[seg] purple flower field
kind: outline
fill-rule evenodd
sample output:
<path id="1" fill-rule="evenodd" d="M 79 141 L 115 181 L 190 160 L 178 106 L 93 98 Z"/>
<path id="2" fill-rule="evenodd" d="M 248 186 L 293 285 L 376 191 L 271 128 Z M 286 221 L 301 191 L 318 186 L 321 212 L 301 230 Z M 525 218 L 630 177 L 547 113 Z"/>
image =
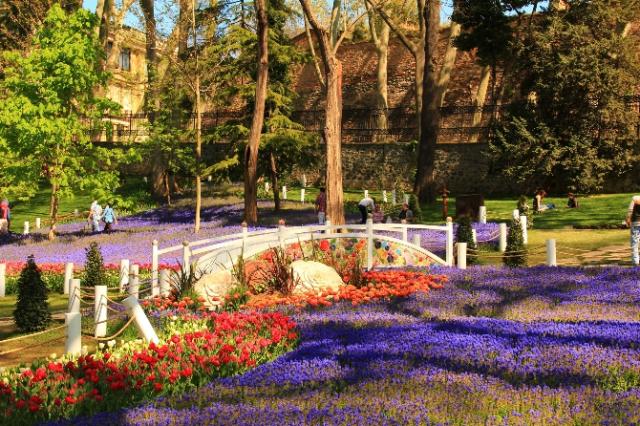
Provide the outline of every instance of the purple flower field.
<path id="1" fill-rule="evenodd" d="M 197 236 L 192 233 L 194 216 L 193 210 L 184 209 L 178 210 L 156 209 L 133 216 L 122 218 L 111 234 L 90 234 L 85 231 L 86 222 L 78 222 L 60 225 L 58 229 L 60 236 L 53 242 L 47 240 L 45 229 L 26 237 L 14 234 L 10 237 L 0 237 L 0 261 L 24 262 L 29 255 L 33 254 L 37 263 L 59 263 L 72 262 L 76 264 L 83 264 L 85 259 L 85 249 L 93 240 L 100 244 L 105 262 L 116 263 L 125 258 L 142 264 L 151 262 L 151 245 L 153 240 L 157 239 L 161 248 L 180 244 L 186 240 L 193 241 L 241 232 L 243 206 L 239 204 L 204 208 L 202 214 L 202 230 Z M 444 234 L 440 232 L 420 231 L 422 244 L 425 248 L 439 252 L 444 245 Z M 283 212 L 288 225 L 297 225 L 314 223 L 315 217 L 312 211 L 293 211 Z M 498 224 L 493 223 L 484 225 L 474 224 L 480 242 L 497 241 Z M 267 208 L 272 203 L 260 202 L 260 208 Z M 177 259 L 163 259 L 169 263 L 177 263 Z M 409 232 L 409 237 L 412 242 L 413 232 Z"/>
<path id="2" fill-rule="evenodd" d="M 184 396 L 162 398 L 146 406 L 99 415 L 73 424 L 187 425 L 191 424 L 252 425 L 402 425 L 406 424 L 499 425 L 619 425 L 640 423 L 640 282 L 637 269 L 611 268 L 555 268 L 540 267 L 526 269 L 474 268 L 464 271 L 442 269 L 451 278 L 444 289 L 390 302 L 381 302 L 355 307 L 341 303 L 326 309 L 291 312 L 303 333 L 298 349 L 242 375 L 219 380 Z"/>

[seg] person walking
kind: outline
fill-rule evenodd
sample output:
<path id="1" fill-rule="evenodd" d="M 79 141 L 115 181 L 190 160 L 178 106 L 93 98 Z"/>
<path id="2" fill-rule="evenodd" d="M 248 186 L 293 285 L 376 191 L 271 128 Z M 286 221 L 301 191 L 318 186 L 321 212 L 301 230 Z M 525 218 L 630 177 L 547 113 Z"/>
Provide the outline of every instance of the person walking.
<path id="1" fill-rule="evenodd" d="M 112 228 L 115 223 L 117 226 L 117 218 L 115 212 L 111 206 L 107 203 L 104 210 L 102 214 L 103 220 L 105 222 L 105 226 L 104 231 L 108 233 L 112 232 Z"/>
<path id="2" fill-rule="evenodd" d="M 3 199 L 0 203 L 0 233 L 10 233 L 10 225 L 11 217 L 9 203 L 7 199 Z"/>
<path id="3" fill-rule="evenodd" d="M 630 242 L 632 254 L 632 262 L 634 266 L 638 266 L 640 263 L 639 249 L 640 237 L 640 196 L 637 195 L 632 197 L 631 201 L 629 205 L 625 222 L 630 228 L 631 235 L 630 236 Z"/>
<path id="4" fill-rule="evenodd" d="M 324 187 L 319 189 L 320 191 L 315 201 L 315 210 L 318 217 L 318 221 L 319 225 L 324 225 L 326 220 L 326 190 Z"/>
<path id="5" fill-rule="evenodd" d="M 100 221 L 102 218 L 103 210 L 100 204 L 95 199 L 90 206 L 89 217 L 89 221 L 91 225 L 91 229 L 93 233 L 100 232 Z"/>
<path id="6" fill-rule="evenodd" d="M 367 195 L 366 197 L 365 197 L 359 202 L 358 207 L 360 211 L 361 215 L 361 224 L 366 224 L 366 223 L 368 216 L 368 210 L 369 208 L 372 212 L 373 211 L 375 207 L 375 203 L 373 198 L 372 198 Z"/>

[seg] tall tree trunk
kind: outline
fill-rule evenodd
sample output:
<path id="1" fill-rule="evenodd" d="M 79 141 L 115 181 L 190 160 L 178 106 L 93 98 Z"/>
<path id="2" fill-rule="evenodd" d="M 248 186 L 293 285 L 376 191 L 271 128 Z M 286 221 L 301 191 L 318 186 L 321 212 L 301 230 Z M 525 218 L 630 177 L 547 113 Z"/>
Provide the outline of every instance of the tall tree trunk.
<path id="1" fill-rule="evenodd" d="M 377 88 L 376 105 L 378 110 L 377 123 L 377 127 L 380 129 L 387 129 L 388 125 L 387 115 L 387 111 L 389 107 L 388 102 L 388 49 L 390 30 L 389 26 L 386 23 L 382 22 L 381 29 L 376 41 L 377 63 L 377 70 L 376 74 L 377 78 Z"/>
<path id="2" fill-rule="evenodd" d="M 258 72 L 256 86 L 255 102 L 251 128 L 250 127 L 249 138 L 245 152 L 244 167 L 245 165 L 244 188 L 244 220 L 249 224 L 256 224 L 258 220 L 257 209 L 257 168 L 259 144 L 264 120 L 266 98 L 267 94 L 268 70 L 269 65 L 268 58 L 268 23 L 266 9 L 265 0 L 255 0 L 254 5 L 256 13 L 257 25 L 258 47 Z"/>
<path id="3" fill-rule="evenodd" d="M 435 157 L 440 118 L 439 100 L 435 64 L 435 57 L 438 39 L 440 15 L 440 0 L 426 0 L 423 12 L 426 32 L 425 33 L 424 53 L 425 61 L 424 77 L 422 99 L 421 129 L 419 143 L 418 161 L 414 192 L 418 197 L 420 202 L 434 202 L 436 197 L 435 178 Z"/>
<path id="4" fill-rule="evenodd" d="M 50 210 L 50 229 L 48 235 L 48 240 L 54 240 L 56 236 L 56 230 L 58 210 L 59 205 L 58 192 L 59 187 L 56 183 L 52 183 L 51 187 Z"/>
<path id="5" fill-rule="evenodd" d="M 455 39 L 459 36 L 461 28 L 460 24 L 452 21 L 449 30 L 448 42 L 444 57 L 444 60 L 439 72 L 437 84 L 438 96 L 438 105 L 443 107 L 445 97 L 451 77 L 452 72 L 455 66 L 455 62 L 457 57 L 457 48 L 455 44 Z"/>
<path id="6" fill-rule="evenodd" d="M 192 30 L 194 46 L 196 75 L 195 78 L 195 116 L 196 137 L 195 160 L 195 179 L 196 201 L 195 214 L 194 233 L 200 232 L 202 199 L 202 172 L 201 168 L 202 148 L 202 114 L 200 78 L 199 59 L 198 48 L 196 44 L 197 38 L 195 15 L 195 9 L 196 7 L 195 0 L 192 0 L 191 8 L 192 18 Z"/>
<path id="7" fill-rule="evenodd" d="M 475 128 L 481 124 L 483 115 L 483 108 L 486 101 L 491 73 L 491 66 L 487 65 L 483 67 L 478 88 L 472 102 L 475 108 L 473 117 L 472 126 Z M 471 142 L 477 142 L 480 136 L 479 132 L 474 132 L 471 139 Z"/>
<path id="8" fill-rule="evenodd" d="M 274 208 L 276 212 L 279 212 L 281 208 L 280 196 L 279 189 L 279 185 L 276 160 L 272 151 L 270 154 L 270 172 L 272 185 L 272 189 L 274 201 Z"/>
<path id="9" fill-rule="evenodd" d="M 325 71 L 327 87 L 326 91 L 325 126 L 323 130 L 326 152 L 326 172 L 325 179 L 327 202 L 327 218 L 331 220 L 333 224 L 339 225 L 345 223 L 344 212 L 344 203 L 342 173 L 341 146 L 342 100 L 342 63 L 334 56 L 330 61 L 330 65 Z"/>

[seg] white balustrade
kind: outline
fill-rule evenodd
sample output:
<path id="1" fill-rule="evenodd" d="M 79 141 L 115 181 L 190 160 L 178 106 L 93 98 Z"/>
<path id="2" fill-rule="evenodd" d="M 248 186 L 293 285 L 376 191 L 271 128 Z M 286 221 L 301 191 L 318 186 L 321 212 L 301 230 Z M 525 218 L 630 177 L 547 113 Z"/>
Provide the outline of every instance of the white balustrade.
<path id="1" fill-rule="evenodd" d="M 460 242 L 458 243 L 457 244 L 457 265 L 459 269 L 466 269 L 467 265 L 467 243 Z"/>
<path id="2" fill-rule="evenodd" d="M 102 337 L 106 336 L 107 326 L 107 285 L 102 285 L 100 286 L 94 286 L 94 309 L 95 331 L 95 337 Z"/>
<path id="3" fill-rule="evenodd" d="M 546 242 L 546 265 L 554 267 L 557 266 L 556 240 L 554 239 L 547 239 Z"/>
<path id="4" fill-rule="evenodd" d="M 140 335 L 148 342 L 157 344 L 159 340 L 155 331 L 141 306 L 137 298 L 132 295 L 122 301 L 123 305 L 127 308 L 130 317 L 132 317 Z"/>

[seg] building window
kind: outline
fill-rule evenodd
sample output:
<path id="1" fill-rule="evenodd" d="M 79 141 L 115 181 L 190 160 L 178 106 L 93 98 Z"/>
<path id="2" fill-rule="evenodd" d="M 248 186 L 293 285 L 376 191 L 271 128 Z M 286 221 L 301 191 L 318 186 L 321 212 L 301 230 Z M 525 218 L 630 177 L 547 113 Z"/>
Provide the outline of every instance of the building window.
<path id="1" fill-rule="evenodd" d="M 106 49 L 106 53 L 107 59 L 110 56 L 113 49 L 113 43 L 112 41 L 108 41 L 107 44 Z"/>
<path id="2" fill-rule="evenodd" d="M 124 48 L 123 48 L 120 53 L 120 57 L 119 64 L 120 68 L 124 71 L 130 71 L 131 67 L 131 53 L 130 49 Z"/>

